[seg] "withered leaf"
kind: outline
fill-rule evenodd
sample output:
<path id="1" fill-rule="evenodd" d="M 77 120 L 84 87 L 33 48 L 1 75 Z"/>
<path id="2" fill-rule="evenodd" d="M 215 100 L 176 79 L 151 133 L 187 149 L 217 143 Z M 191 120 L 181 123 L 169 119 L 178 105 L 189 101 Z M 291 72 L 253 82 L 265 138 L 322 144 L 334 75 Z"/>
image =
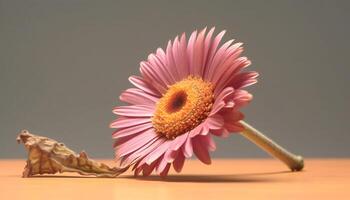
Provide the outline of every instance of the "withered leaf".
<path id="1" fill-rule="evenodd" d="M 105 164 L 93 160 L 88 158 L 87 154 L 83 151 L 78 154 L 73 151 L 63 144 L 52 139 L 46 137 L 40 136 L 33 134 L 26 130 L 22 130 L 17 138 L 17 142 L 20 143 L 22 142 L 28 152 L 28 156 L 27 160 L 26 165 L 23 172 L 22 177 L 29 177 L 34 175 L 51 174 L 67 172 L 74 172 L 78 173 L 82 175 L 92 175 L 98 177 L 115 177 L 126 171 L 128 167 L 121 168 L 115 167 L 111 168 Z"/>

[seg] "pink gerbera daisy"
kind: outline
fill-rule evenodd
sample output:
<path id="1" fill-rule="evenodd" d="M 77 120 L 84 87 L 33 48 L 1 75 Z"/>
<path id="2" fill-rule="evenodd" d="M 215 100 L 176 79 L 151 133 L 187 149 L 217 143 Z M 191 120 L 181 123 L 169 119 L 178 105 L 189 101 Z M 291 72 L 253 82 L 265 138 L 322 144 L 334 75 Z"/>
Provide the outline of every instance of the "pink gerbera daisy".
<path id="1" fill-rule="evenodd" d="M 144 176 L 151 174 L 154 170 L 162 176 L 166 176 L 172 164 L 176 172 L 182 171 L 185 159 L 194 155 L 205 164 L 211 164 L 210 151 L 214 151 L 216 146 L 211 136 L 218 136 L 225 137 L 234 132 L 239 132 L 244 129 L 240 122 L 244 117 L 240 111 L 241 107 L 245 105 L 252 99 L 252 95 L 242 88 L 257 83 L 258 73 L 251 71 L 241 71 L 252 63 L 245 57 L 240 57 L 243 50 L 242 43 L 234 43 L 231 39 L 219 47 L 225 30 L 213 37 L 214 27 L 207 32 L 206 28 L 198 33 L 194 31 L 187 41 L 184 33 L 179 37 L 175 37 L 174 41 L 169 41 L 165 51 L 159 47 L 155 53 L 149 55 L 147 60 L 140 63 L 141 76 L 132 76 L 128 79 L 136 87 L 128 89 L 121 94 L 120 100 L 131 105 L 117 107 L 112 111 L 119 116 L 109 127 L 118 129 L 113 134 L 113 138 L 117 140 L 115 144 L 116 157 L 122 166 L 129 166 L 134 165 L 135 176 L 142 172 Z"/>

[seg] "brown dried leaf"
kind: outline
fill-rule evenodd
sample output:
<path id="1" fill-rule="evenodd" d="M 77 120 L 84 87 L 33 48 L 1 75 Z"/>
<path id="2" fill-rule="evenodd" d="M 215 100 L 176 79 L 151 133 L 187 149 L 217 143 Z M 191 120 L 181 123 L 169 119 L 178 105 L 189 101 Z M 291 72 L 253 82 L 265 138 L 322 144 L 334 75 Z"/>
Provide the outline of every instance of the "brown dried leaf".
<path id="1" fill-rule="evenodd" d="M 30 133 L 26 130 L 22 130 L 16 139 L 18 143 L 23 143 L 28 152 L 28 156 L 27 163 L 24 169 L 22 177 L 28 177 L 39 174 L 51 174 L 67 172 L 74 172 L 78 173 L 82 175 L 92 175 L 98 177 L 115 177 L 126 171 L 129 167 L 121 168 L 111 168 L 103 163 L 97 162 L 88 158 L 87 154 L 83 151 L 77 154 L 62 143 L 61 143 L 49 138 L 36 135 Z"/>

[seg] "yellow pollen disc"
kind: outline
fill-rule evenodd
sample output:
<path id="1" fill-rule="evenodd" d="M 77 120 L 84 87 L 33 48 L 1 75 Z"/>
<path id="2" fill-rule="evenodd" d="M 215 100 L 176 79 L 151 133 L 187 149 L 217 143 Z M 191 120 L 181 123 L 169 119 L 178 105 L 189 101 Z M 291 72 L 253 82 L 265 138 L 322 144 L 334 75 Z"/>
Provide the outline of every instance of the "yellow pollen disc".
<path id="1" fill-rule="evenodd" d="M 180 135 L 185 133 L 193 129 L 197 126 L 204 120 L 207 118 L 210 112 L 214 101 L 213 92 L 213 87 L 211 83 L 202 80 L 201 78 L 190 76 L 170 86 L 166 92 L 158 102 L 156 108 L 154 115 L 152 119 L 153 126 L 158 134 L 165 136 L 169 139 L 173 139 Z"/>

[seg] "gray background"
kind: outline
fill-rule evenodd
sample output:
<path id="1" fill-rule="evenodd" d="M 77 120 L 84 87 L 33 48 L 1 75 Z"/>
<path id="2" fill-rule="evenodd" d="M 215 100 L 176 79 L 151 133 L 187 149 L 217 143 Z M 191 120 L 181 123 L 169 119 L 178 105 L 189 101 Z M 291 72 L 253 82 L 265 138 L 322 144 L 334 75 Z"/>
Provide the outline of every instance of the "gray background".
<path id="1" fill-rule="evenodd" d="M 188 33 L 195 29 L 216 26 L 218 30 L 227 29 L 225 40 L 234 38 L 245 43 L 245 53 L 253 62 L 252 69 L 260 72 L 261 76 L 258 84 L 249 89 L 256 97 L 249 107 L 244 110 L 249 122 L 287 148 L 308 157 L 346 157 L 350 156 L 349 133 L 349 80 L 350 68 L 349 63 L 350 7 L 348 1 L 214 1 L 164 1 L 154 2 L 146 1 L 134 2 L 61 0 L 57 1 L 9 1 L 0 1 L 0 149 L 0 158 L 16 158 L 25 156 L 23 148 L 15 143 L 16 134 L 22 128 L 60 140 L 75 150 L 84 149 L 94 157 L 112 158 L 113 154 L 110 123 L 115 117 L 111 112 L 112 108 L 120 103 L 117 98 L 122 90 L 131 86 L 126 77 L 138 73 L 138 64 L 159 46 L 164 47 L 167 41 L 184 31 Z M 218 139 L 218 149 L 213 155 L 219 157 L 261 157 L 267 155 L 237 134 L 225 139 Z"/>

